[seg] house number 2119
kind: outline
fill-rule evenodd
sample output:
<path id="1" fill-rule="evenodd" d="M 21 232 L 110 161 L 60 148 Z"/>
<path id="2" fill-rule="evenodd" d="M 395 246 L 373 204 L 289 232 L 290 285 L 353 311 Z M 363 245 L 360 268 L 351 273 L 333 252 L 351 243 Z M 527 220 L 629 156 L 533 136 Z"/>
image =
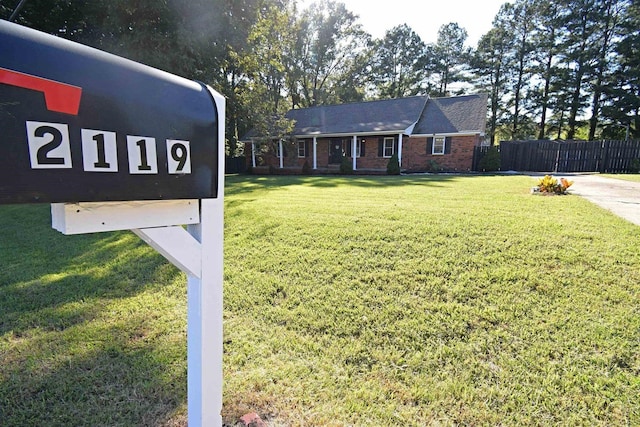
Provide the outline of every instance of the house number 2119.
<path id="1" fill-rule="evenodd" d="M 69 128 L 67 124 L 27 121 L 26 125 L 30 159 L 32 169 L 65 169 L 72 168 Z M 81 129 L 81 136 L 83 167 L 85 172 L 118 172 L 116 133 L 111 131 L 88 129 Z M 158 174 L 158 166 L 155 137 L 126 135 L 129 174 Z M 191 174 L 191 168 L 190 141 L 166 139 L 167 171 L 170 174 Z"/>

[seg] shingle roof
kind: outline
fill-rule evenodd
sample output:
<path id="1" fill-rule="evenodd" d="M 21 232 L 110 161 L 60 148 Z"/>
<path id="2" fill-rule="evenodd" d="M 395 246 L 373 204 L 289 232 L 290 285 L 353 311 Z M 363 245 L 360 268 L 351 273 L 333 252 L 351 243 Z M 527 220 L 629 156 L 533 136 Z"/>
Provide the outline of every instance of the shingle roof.
<path id="1" fill-rule="evenodd" d="M 386 132 L 404 131 L 418 120 L 428 97 L 423 96 L 412 97 L 337 105 L 323 106 L 290 110 L 287 114 L 288 118 L 296 120 L 294 135 L 320 135 Z"/>
<path id="2" fill-rule="evenodd" d="M 412 135 L 453 134 L 460 133 L 484 133 L 486 125 L 486 110 L 488 98 L 487 93 L 452 97 L 436 98 L 431 99 L 427 96 L 420 96 L 337 105 L 332 105 L 290 110 L 285 117 L 295 120 L 294 136 L 323 136 L 347 134 L 379 134 L 404 132 L 415 124 L 415 128 L 411 131 Z M 252 130 L 241 139 L 248 140 L 254 136 Z"/>
<path id="3" fill-rule="evenodd" d="M 457 133 L 471 132 L 476 133 L 484 133 L 486 126 L 486 111 L 488 98 L 488 94 L 478 94 L 443 98 L 433 98 L 429 100 L 416 126 L 413 131 L 413 135 L 423 135 Z"/>

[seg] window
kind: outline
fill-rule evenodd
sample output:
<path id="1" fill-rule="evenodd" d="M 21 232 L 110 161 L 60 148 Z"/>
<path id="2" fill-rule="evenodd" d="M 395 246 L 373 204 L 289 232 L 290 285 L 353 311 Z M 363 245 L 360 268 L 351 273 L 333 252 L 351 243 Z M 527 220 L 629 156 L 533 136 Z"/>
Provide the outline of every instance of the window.
<path id="1" fill-rule="evenodd" d="M 445 140 L 446 140 L 444 136 L 437 136 L 433 138 L 432 153 L 434 155 L 444 155 L 445 153 Z"/>
<path id="2" fill-rule="evenodd" d="M 348 139 L 343 139 L 342 142 L 344 156 L 348 157 L 352 157 L 352 150 L 353 142 L 352 137 Z M 364 143 L 364 140 L 356 140 L 356 157 L 358 158 L 364 155 L 364 151 L 363 147 Z"/>
<path id="3" fill-rule="evenodd" d="M 394 153 L 394 146 L 395 138 L 393 137 L 386 137 L 384 138 L 383 147 L 383 157 L 388 158 L 392 157 Z"/>
<path id="4" fill-rule="evenodd" d="M 306 149 L 306 145 L 307 147 L 306 141 L 298 141 L 298 157 L 300 158 L 304 158 L 307 156 Z"/>

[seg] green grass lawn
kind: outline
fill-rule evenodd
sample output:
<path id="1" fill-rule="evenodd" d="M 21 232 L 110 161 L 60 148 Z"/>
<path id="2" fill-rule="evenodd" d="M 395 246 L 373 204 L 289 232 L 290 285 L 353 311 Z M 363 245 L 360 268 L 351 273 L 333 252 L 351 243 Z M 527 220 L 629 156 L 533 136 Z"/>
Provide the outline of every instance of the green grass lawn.
<path id="1" fill-rule="evenodd" d="M 640 417 L 640 229 L 576 196 L 539 197 L 528 194 L 534 179 L 521 176 L 413 176 L 404 177 L 228 177 L 226 189 L 224 419 L 231 424 L 247 412 L 256 411 L 275 425 L 297 426 L 500 425 L 639 425 Z M 47 206 L 0 206 L 0 389 L 0 425 L 184 425 L 186 408 L 185 277 L 128 232 L 65 237 L 51 230 Z"/>
<path id="2" fill-rule="evenodd" d="M 636 182 L 640 182 L 640 174 L 601 174 L 600 176 L 611 178 L 624 180 Z"/>

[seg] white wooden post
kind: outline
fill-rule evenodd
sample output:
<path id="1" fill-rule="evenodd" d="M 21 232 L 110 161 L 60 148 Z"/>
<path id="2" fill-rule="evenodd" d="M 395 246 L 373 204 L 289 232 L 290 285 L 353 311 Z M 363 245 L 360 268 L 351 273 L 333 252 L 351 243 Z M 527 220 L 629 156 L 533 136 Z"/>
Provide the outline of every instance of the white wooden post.
<path id="1" fill-rule="evenodd" d="M 202 199 L 200 205 L 200 224 L 187 225 L 187 231 L 201 243 L 201 274 L 199 278 L 189 275 L 187 282 L 187 366 L 188 426 L 193 427 L 222 427 L 223 353 L 223 258 L 224 218 L 224 161 L 218 169 L 218 191 L 216 199 Z M 224 121 L 226 104 L 224 97 L 212 91 L 221 121 L 218 125 L 218 157 L 224 159 L 225 126 Z"/>
<path id="2" fill-rule="evenodd" d="M 401 133 L 399 134 L 398 153 L 398 160 L 400 168 L 402 167 L 402 157 L 403 139 L 403 134 Z"/>
<path id="3" fill-rule="evenodd" d="M 255 168 L 256 166 L 256 162 L 255 147 L 255 143 L 253 142 L 251 143 L 252 153 L 252 167 Z"/>
<path id="4" fill-rule="evenodd" d="M 283 159 L 284 157 L 282 140 L 280 140 L 279 143 L 279 168 L 282 169 L 283 167 Z"/>
<path id="5" fill-rule="evenodd" d="M 222 426 L 221 412 L 222 408 L 222 396 L 223 316 L 223 212 L 223 197 L 201 200 L 201 223 L 187 226 L 187 231 L 201 243 L 201 278 L 188 275 L 187 286 L 187 365 L 188 426 Z"/>
<path id="6" fill-rule="evenodd" d="M 355 171 L 357 167 L 357 157 L 356 153 L 357 145 L 357 137 L 355 134 L 352 139 L 352 169 Z"/>
<path id="7" fill-rule="evenodd" d="M 313 140 L 313 169 L 317 169 L 317 139 L 314 135 Z"/>

